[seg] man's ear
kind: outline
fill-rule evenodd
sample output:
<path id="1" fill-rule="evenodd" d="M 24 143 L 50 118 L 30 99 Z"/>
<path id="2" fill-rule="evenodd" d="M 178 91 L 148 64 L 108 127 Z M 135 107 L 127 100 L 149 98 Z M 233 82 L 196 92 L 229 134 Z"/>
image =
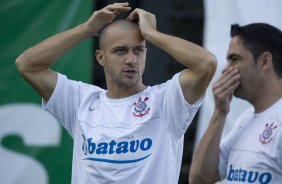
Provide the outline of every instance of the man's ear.
<path id="1" fill-rule="evenodd" d="M 96 50 L 95 54 L 96 58 L 96 59 L 100 65 L 104 67 L 104 55 L 103 51 L 99 50 Z"/>
<path id="2" fill-rule="evenodd" d="M 259 57 L 258 56 L 258 61 L 257 61 L 259 65 L 262 70 L 274 69 L 273 64 L 272 58 L 272 54 L 268 51 L 264 51 L 266 52 L 261 53 Z"/>

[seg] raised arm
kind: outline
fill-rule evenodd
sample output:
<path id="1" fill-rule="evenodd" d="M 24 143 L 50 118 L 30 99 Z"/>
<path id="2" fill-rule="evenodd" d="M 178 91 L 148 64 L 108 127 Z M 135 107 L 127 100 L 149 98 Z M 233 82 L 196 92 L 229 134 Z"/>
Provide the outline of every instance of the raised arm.
<path id="1" fill-rule="evenodd" d="M 30 48 L 23 52 L 16 60 L 16 65 L 21 74 L 25 79 L 26 81 L 30 83 L 37 92 L 42 96 L 44 100 L 48 101 L 55 87 L 57 79 L 57 73 L 51 70 L 50 66 L 55 62 L 66 52 L 79 43 L 83 40 L 92 36 L 98 36 L 99 32 L 105 25 L 109 23 L 119 14 L 130 10 L 130 7 L 128 7 L 128 3 L 115 3 L 110 5 L 109 5 L 102 9 L 94 12 L 90 18 L 86 22 L 66 31 L 53 36 Z"/>
<path id="2" fill-rule="evenodd" d="M 179 62 L 188 68 L 188 70 L 183 71 L 180 76 L 180 82 L 185 99 L 191 104 L 197 101 L 205 92 L 213 76 L 216 69 L 216 60 L 214 56 L 209 52 L 205 49 L 197 45 L 183 39 L 165 34 L 160 32 L 156 30 L 156 20 L 154 15 L 141 9 L 136 9 L 129 15 L 128 19 L 131 20 L 139 18 L 139 23 L 142 34 L 145 40 L 164 50 L 166 52 Z"/>
<path id="3" fill-rule="evenodd" d="M 220 146 L 219 148 L 222 133 L 227 115 L 229 112 L 231 98 L 232 100 L 233 91 L 238 87 L 239 83 L 240 76 L 237 70 L 233 68 L 229 68 L 224 70 L 221 77 L 214 83 L 213 88 L 214 97 L 215 103 L 215 107 L 214 112 L 210 121 L 209 126 L 197 147 L 194 153 L 193 158 L 192 164 L 189 177 L 189 184 L 213 184 L 219 180 L 218 166 L 219 162 L 220 150 Z"/>

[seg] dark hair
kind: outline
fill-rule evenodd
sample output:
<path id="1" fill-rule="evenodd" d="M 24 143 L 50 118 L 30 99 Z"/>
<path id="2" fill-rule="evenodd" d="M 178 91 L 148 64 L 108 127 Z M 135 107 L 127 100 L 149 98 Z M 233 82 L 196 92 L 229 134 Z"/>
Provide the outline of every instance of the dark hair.
<path id="1" fill-rule="evenodd" d="M 238 36 L 241 38 L 245 46 L 252 54 L 256 62 L 257 59 L 260 55 L 261 54 L 266 51 L 270 52 L 272 54 L 274 70 L 278 76 L 282 77 L 282 31 L 277 28 L 268 24 L 264 23 L 254 23 L 243 26 L 240 26 L 236 24 L 231 25 L 231 37 Z"/>

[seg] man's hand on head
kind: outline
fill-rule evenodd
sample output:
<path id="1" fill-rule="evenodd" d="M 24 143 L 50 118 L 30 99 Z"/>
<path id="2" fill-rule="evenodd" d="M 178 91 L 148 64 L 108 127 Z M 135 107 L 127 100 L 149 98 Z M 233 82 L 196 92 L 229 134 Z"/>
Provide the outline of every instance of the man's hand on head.
<path id="1" fill-rule="evenodd" d="M 83 24 L 85 28 L 85 32 L 91 36 L 99 36 L 99 34 L 102 28 L 113 21 L 119 14 L 129 11 L 131 8 L 130 6 L 129 8 L 129 3 L 125 2 L 127 3 L 117 3 L 111 4 L 99 10 L 95 11 L 89 19 Z"/>
<path id="2" fill-rule="evenodd" d="M 156 29 L 156 19 L 155 15 L 142 9 L 137 8 L 132 12 L 131 12 L 129 16 L 128 15 L 127 20 L 136 22 L 134 21 L 138 20 L 138 21 L 142 35 L 146 40 L 146 36 L 152 31 L 155 31 Z"/>

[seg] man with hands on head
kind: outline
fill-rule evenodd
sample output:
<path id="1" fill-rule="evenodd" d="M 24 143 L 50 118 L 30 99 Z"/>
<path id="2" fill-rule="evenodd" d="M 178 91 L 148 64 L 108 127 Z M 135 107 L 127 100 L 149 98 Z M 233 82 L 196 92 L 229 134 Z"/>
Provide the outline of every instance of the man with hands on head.
<path id="1" fill-rule="evenodd" d="M 173 184 L 177 183 L 180 170 L 183 147 L 183 137 L 185 132 L 201 104 L 207 87 L 216 70 L 216 60 L 210 52 L 188 41 L 156 31 L 156 19 L 154 15 L 141 9 L 136 9 L 128 15 L 127 20 L 114 20 L 118 14 L 130 11 L 129 3 L 114 3 L 94 12 L 92 16 L 84 23 L 66 31 L 51 37 L 23 52 L 16 60 L 16 64 L 21 74 L 43 98 L 43 108 L 55 116 L 67 130 L 74 140 L 73 155 L 72 183 L 154 183 L 162 183 Z M 64 75 L 50 69 L 51 65 L 59 59 L 63 54 L 82 41 L 93 36 L 99 36 L 99 48 L 96 52 L 96 59 L 104 69 L 106 80 L 107 90 L 91 85 L 69 79 Z M 142 76 L 145 68 L 146 52 L 146 41 L 162 49 L 173 57 L 177 61 L 189 68 L 178 73 L 170 80 L 155 86 L 145 86 L 142 81 Z M 139 20 L 138 24 L 132 20 Z"/>
<path id="2" fill-rule="evenodd" d="M 230 42 L 227 57 L 228 62 L 220 77 L 213 85 L 213 89 L 215 105 L 214 111 L 207 130 L 206 131 L 195 151 L 189 178 L 190 184 L 212 184 L 223 179 L 223 183 L 244 183 L 277 184 L 282 182 L 282 98 L 282 32 L 278 29 L 270 25 L 263 23 L 254 23 L 243 26 L 232 25 L 231 30 L 231 34 L 232 38 Z M 227 116 L 230 110 L 230 104 L 233 95 L 237 97 L 248 101 L 253 106 L 248 109 L 239 117 L 230 133 L 221 140 L 222 133 Z"/>

